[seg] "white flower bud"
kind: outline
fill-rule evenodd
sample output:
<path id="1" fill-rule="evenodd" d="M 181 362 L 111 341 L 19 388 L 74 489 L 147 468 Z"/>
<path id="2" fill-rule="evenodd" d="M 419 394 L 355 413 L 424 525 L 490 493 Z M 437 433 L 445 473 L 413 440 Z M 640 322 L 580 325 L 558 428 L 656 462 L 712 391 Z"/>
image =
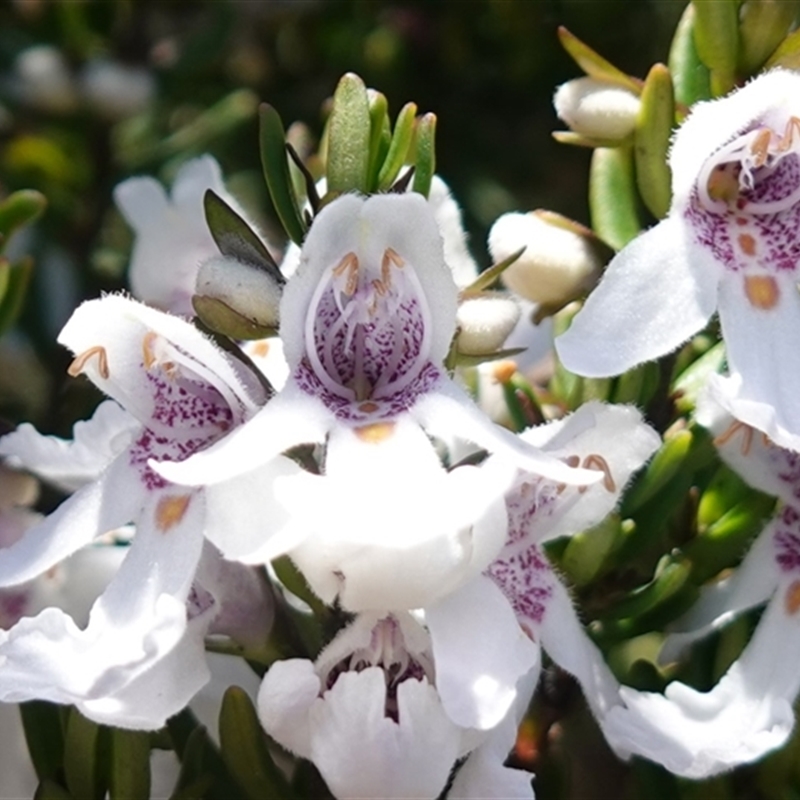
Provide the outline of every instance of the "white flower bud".
<path id="1" fill-rule="evenodd" d="M 196 286 L 196 295 L 220 301 L 237 314 L 261 327 L 274 328 L 278 326 L 281 289 L 266 272 L 232 258 L 217 255 L 200 264 Z"/>
<path id="2" fill-rule="evenodd" d="M 518 321 L 521 312 L 517 302 L 510 298 L 491 293 L 467 299 L 459 304 L 457 315 L 457 323 L 459 331 L 457 342 L 458 351 L 465 355 L 481 355 L 493 353 L 501 348 Z"/>
<path id="3" fill-rule="evenodd" d="M 127 118 L 144 110 L 149 104 L 155 93 L 155 82 L 152 74 L 143 67 L 128 65 L 106 59 L 94 59 L 85 65 L 80 76 L 81 91 L 89 107 L 99 115 L 111 121 Z"/>
<path id="4" fill-rule="evenodd" d="M 488 244 L 494 262 L 502 261 L 524 246 L 526 248 L 520 257 L 503 272 L 502 281 L 511 290 L 522 297 L 535 303 L 548 305 L 563 304 L 573 299 L 596 279 L 603 265 L 596 242 L 589 238 L 589 232 L 582 234 L 578 225 L 548 212 L 509 213 L 498 218 L 490 230 Z M 564 224 L 556 224 L 563 219 Z"/>
<path id="5" fill-rule="evenodd" d="M 14 75 L 16 92 L 25 104 L 42 111 L 58 114 L 69 113 L 77 107 L 77 94 L 69 66 L 60 50 L 50 45 L 39 45 L 28 48 L 17 56 L 14 66 Z"/>
<path id="6" fill-rule="evenodd" d="M 563 83 L 556 91 L 554 98 L 554 104 L 557 115 L 574 131 L 588 137 L 617 140 L 623 139 L 632 133 L 640 107 L 640 99 L 635 93 L 627 89 L 589 77 L 583 77 Z"/>

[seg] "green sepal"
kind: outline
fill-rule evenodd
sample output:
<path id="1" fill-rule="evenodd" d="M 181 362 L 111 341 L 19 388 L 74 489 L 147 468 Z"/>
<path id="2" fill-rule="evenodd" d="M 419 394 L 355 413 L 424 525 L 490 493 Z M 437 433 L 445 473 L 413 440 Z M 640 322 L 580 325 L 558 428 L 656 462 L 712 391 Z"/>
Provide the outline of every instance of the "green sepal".
<path id="1" fill-rule="evenodd" d="M 237 340 L 255 340 L 273 337 L 278 335 L 277 328 L 260 325 L 232 308 L 220 299 L 202 295 L 192 295 L 192 305 L 197 316 L 206 326 L 215 332 Z"/>
<path id="2" fill-rule="evenodd" d="M 33 796 L 33 800 L 74 800 L 73 796 L 59 784 L 49 779 L 44 779 L 38 786 Z"/>
<path id="3" fill-rule="evenodd" d="M 600 147 L 611 148 L 629 145 L 632 143 L 632 135 L 627 136 L 619 139 L 607 139 L 595 137 L 590 137 L 574 131 L 553 131 L 551 134 L 552 138 L 562 144 L 590 148 L 598 148 Z"/>
<path id="4" fill-rule="evenodd" d="M 46 197 L 38 191 L 26 189 L 17 191 L 13 193 L 0 203 L 0 243 L 5 241 L 19 228 L 31 223 L 43 213 L 47 205 Z"/>
<path id="5" fill-rule="evenodd" d="M 36 775 L 40 782 L 57 779 L 61 771 L 64 758 L 64 733 L 62 725 L 62 708 L 45 701 L 33 700 L 18 705 L 29 753 Z"/>
<path id="6" fill-rule="evenodd" d="M 685 117 L 680 106 L 691 107 L 694 103 L 711 98 L 710 72 L 698 55 L 694 39 L 695 7 L 690 3 L 686 8 L 679 22 L 671 44 L 668 60 L 668 66 L 673 80 L 678 117 Z"/>
<path id="7" fill-rule="evenodd" d="M 414 135 L 414 125 L 416 117 L 417 107 L 415 103 L 407 103 L 398 114 L 389 148 L 378 176 L 377 185 L 377 191 L 386 191 L 392 186 L 408 156 Z"/>
<path id="8" fill-rule="evenodd" d="M 481 364 L 506 359 L 511 359 L 525 351 L 526 347 L 509 348 L 496 351 L 490 353 L 474 354 L 465 354 L 458 351 L 455 342 L 451 350 L 452 356 L 448 355 L 446 362 L 449 370 L 457 366 L 468 367 L 475 367 Z"/>
<path id="9" fill-rule="evenodd" d="M 110 730 L 111 742 L 111 760 L 109 780 L 109 800 L 149 800 L 151 784 L 150 759 L 150 734 L 145 731 L 115 729 Z"/>
<path id="10" fill-rule="evenodd" d="M 710 71 L 710 83 L 713 96 L 719 96 L 728 93 L 736 84 L 736 69 L 739 56 L 739 0 L 693 0 L 695 11 L 694 38 L 698 56 Z"/>
<path id="11" fill-rule="evenodd" d="M 612 392 L 609 399 L 613 404 L 632 404 L 643 408 L 647 407 L 657 391 L 660 381 L 660 370 L 657 362 L 646 362 L 624 373 L 615 380 Z"/>
<path id="12" fill-rule="evenodd" d="M 432 181 L 436 169 L 435 138 L 437 119 L 436 115 L 430 112 L 417 119 L 415 129 L 415 170 L 413 178 L 412 190 L 428 198 Z"/>
<path id="13" fill-rule="evenodd" d="M 637 186 L 644 203 L 658 220 L 667 216 L 671 201 L 671 172 L 667 158 L 675 115 L 674 95 L 672 81 L 668 68 L 662 64 L 656 64 L 651 69 L 646 79 L 641 97 L 641 105 L 636 124 L 634 148 Z"/>
<path id="14" fill-rule="evenodd" d="M 750 487 L 740 476 L 726 465 L 722 463 L 708 482 L 700 497 L 697 509 L 697 527 L 699 534 L 703 534 L 746 495 L 751 492 Z"/>
<path id="15" fill-rule="evenodd" d="M 204 195 L 204 209 L 207 225 L 221 254 L 235 259 L 267 273 L 279 285 L 285 284 L 285 279 L 274 259 L 259 237 L 242 217 L 211 189 L 207 189 Z"/>
<path id="16" fill-rule="evenodd" d="M 739 502 L 705 530 L 692 539 L 683 549 L 684 554 L 692 563 L 692 578 L 695 583 L 701 584 L 718 574 L 721 570 L 737 564 L 751 539 L 761 531 L 774 511 L 776 499 L 752 489 L 742 494 Z"/>
<path id="17" fill-rule="evenodd" d="M 464 298 L 479 294 L 492 286 L 506 269 L 518 260 L 527 247 L 523 246 L 503 260 L 480 273 L 477 278 L 460 292 L 460 296 Z"/>
<path id="18" fill-rule="evenodd" d="M 746 0 L 741 7 L 739 28 L 740 38 L 739 66 L 740 74 L 746 77 L 755 74 L 773 53 L 786 36 L 800 9 L 800 0 Z"/>
<path id="19" fill-rule="evenodd" d="M 320 617 L 326 617 L 328 613 L 328 607 L 311 590 L 305 578 L 288 556 L 280 556 L 272 561 L 272 566 L 280 582 L 291 592 L 309 606 L 314 614 Z"/>
<path id="20" fill-rule="evenodd" d="M 671 556 L 664 556 L 657 566 L 654 577 L 649 583 L 634 590 L 614 605 L 603 617 L 610 619 L 622 619 L 635 618 L 651 612 L 674 598 L 677 593 L 685 586 L 691 573 L 691 565 L 688 560 Z"/>
<path id="21" fill-rule="evenodd" d="M 558 35 L 562 46 L 583 71 L 589 76 L 599 80 L 621 86 L 638 94 L 641 88 L 641 83 L 620 70 L 579 39 L 566 28 L 562 26 L 558 30 Z"/>
<path id="22" fill-rule="evenodd" d="M 392 138 L 391 124 L 388 112 L 388 102 L 386 96 L 380 92 L 373 90 L 368 92 L 370 119 L 370 132 L 368 182 L 369 191 L 375 191 L 378 184 L 378 175 L 386 158 Z"/>
<path id="23" fill-rule="evenodd" d="M 777 68 L 782 68 L 796 70 L 800 70 L 800 29 L 797 29 L 784 38 L 767 61 L 763 69 L 766 70 Z"/>
<path id="24" fill-rule="evenodd" d="M 618 251 L 639 234 L 642 226 L 639 214 L 638 193 L 636 187 L 632 147 L 618 147 L 616 148 L 598 148 L 593 153 L 590 167 L 589 200 L 592 227 L 599 238 Z"/>
<path id="25" fill-rule="evenodd" d="M 663 444 L 653 457 L 646 468 L 638 476 L 624 499 L 621 512 L 624 518 L 630 516 L 656 495 L 681 469 L 694 443 L 694 435 L 692 429 L 683 429 L 666 438 Z"/>
<path id="26" fill-rule="evenodd" d="M 70 711 L 65 734 L 64 769 L 66 785 L 71 795 L 82 800 L 99 800 L 105 795 L 106 787 L 101 775 L 103 766 L 98 759 L 101 729 L 98 724 L 86 718 L 73 707 Z"/>
<path id="27" fill-rule="evenodd" d="M 262 104 L 259 111 L 260 125 L 260 152 L 263 171 L 273 205 L 283 227 L 290 239 L 297 244 L 302 244 L 307 228 L 299 207 L 292 183 L 286 149 L 286 137 L 284 127 L 279 114 L 273 107 L 267 104 Z"/>
<path id="28" fill-rule="evenodd" d="M 293 796 L 288 783 L 274 763 L 266 744 L 266 738 L 251 700 L 243 689 L 237 686 L 230 686 L 223 696 L 219 719 L 219 732 L 222 757 L 233 779 L 239 784 L 248 800 L 263 800 L 267 798 L 279 798 L 283 800 L 292 800 Z"/>
<path id="29" fill-rule="evenodd" d="M 612 514 L 597 525 L 570 537 L 565 551 L 559 562 L 559 566 L 565 571 L 572 584 L 578 587 L 588 586 L 601 574 L 608 565 L 614 552 L 622 541 L 622 521 L 618 515 Z"/>
<path id="30" fill-rule="evenodd" d="M 676 410 L 682 413 L 689 413 L 693 411 L 697 403 L 698 398 L 705 388 L 711 375 L 722 371 L 726 359 L 724 343 L 719 342 L 690 364 L 678 377 L 673 386 L 673 394 Z"/>
<path id="31" fill-rule="evenodd" d="M 335 193 L 356 192 L 367 193 L 370 149 L 370 110 L 367 90 L 361 78 L 353 73 L 347 73 L 340 79 L 334 94 L 333 105 L 328 125 L 326 174 L 328 190 Z"/>

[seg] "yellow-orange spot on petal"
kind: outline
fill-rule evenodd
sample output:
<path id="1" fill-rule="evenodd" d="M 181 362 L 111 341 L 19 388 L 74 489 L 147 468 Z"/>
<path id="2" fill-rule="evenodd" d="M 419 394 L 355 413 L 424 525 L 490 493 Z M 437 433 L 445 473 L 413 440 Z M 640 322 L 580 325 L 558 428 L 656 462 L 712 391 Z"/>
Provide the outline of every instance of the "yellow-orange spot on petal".
<path id="1" fill-rule="evenodd" d="M 740 234 L 738 237 L 738 243 L 744 253 L 749 256 L 754 256 L 756 249 L 756 242 L 753 236 L 749 234 Z"/>
<path id="2" fill-rule="evenodd" d="M 765 310 L 769 310 L 773 308 L 777 305 L 780 295 L 779 289 L 776 280 L 771 276 L 747 276 L 745 279 L 745 293 L 749 301 L 754 308 Z"/>
<path id="3" fill-rule="evenodd" d="M 738 177 L 726 164 L 715 168 L 711 173 L 708 180 L 707 187 L 709 197 L 713 200 L 721 200 L 727 203 L 731 203 L 738 197 L 740 189 Z"/>
<path id="4" fill-rule="evenodd" d="M 156 362 L 157 358 L 155 352 L 155 345 L 157 338 L 157 334 L 150 330 L 144 337 L 142 342 L 143 362 L 146 369 L 150 370 Z"/>
<path id="5" fill-rule="evenodd" d="M 719 448 L 728 443 L 741 430 L 743 437 L 741 449 L 741 454 L 745 456 L 749 454 L 752 445 L 753 435 L 753 428 L 740 421 L 734 420 L 727 429 L 713 440 L 714 445 Z"/>
<path id="6" fill-rule="evenodd" d="M 583 460 L 583 467 L 587 469 L 594 469 L 603 472 L 603 484 L 605 489 L 609 492 L 613 492 L 617 489 L 608 463 L 604 457 L 598 454 L 590 454 Z"/>
<path id="7" fill-rule="evenodd" d="M 70 376 L 75 377 L 81 373 L 89 359 L 96 356 L 98 360 L 98 369 L 100 376 L 104 379 L 108 379 L 110 374 L 108 364 L 107 352 L 103 346 L 94 346 L 86 350 L 75 358 L 69 366 L 67 371 Z"/>
<path id="8" fill-rule="evenodd" d="M 252 345 L 251 350 L 254 356 L 263 358 L 267 356 L 270 348 L 269 342 L 265 340 L 261 340 L 256 342 Z"/>
<path id="9" fill-rule="evenodd" d="M 167 532 L 181 521 L 185 514 L 191 499 L 191 495 L 169 495 L 161 498 L 158 503 L 156 509 L 156 525 L 161 532 Z"/>
<path id="10" fill-rule="evenodd" d="M 366 402 L 362 403 L 358 406 L 358 410 L 364 413 L 372 413 L 378 410 L 379 406 L 375 403 L 371 401 Z"/>
<path id="11" fill-rule="evenodd" d="M 786 590 L 785 601 L 785 609 L 789 615 L 794 615 L 800 608 L 800 581 L 797 580 L 792 582 Z"/>
<path id="12" fill-rule="evenodd" d="M 737 217 L 736 219 L 736 223 L 741 226 L 746 225 L 748 222 L 747 218 L 743 217 Z"/>
<path id="13" fill-rule="evenodd" d="M 354 430 L 359 439 L 367 443 L 374 444 L 384 441 L 392 435 L 395 427 L 395 423 L 390 421 L 384 421 L 371 424 L 365 426 L 357 427 Z"/>
<path id="14" fill-rule="evenodd" d="M 492 375 L 496 381 L 502 384 L 508 383 L 517 372 L 517 364 L 511 360 L 503 360 L 496 363 L 492 369 Z"/>

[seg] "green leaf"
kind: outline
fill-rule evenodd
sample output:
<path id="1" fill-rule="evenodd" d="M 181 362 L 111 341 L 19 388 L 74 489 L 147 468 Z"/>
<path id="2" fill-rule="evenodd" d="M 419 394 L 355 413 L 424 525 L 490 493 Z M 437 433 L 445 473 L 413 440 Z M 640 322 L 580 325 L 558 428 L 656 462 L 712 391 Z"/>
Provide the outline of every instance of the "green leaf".
<path id="1" fill-rule="evenodd" d="M 406 160 L 412 143 L 417 107 L 415 103 L 407 103 L 398 114 L 388 152 L 379 173 L 377 184 L 378 191 L 387 191 L 392 185 Z"/>
<path id="2" fill-rule="evenodd" d="M 613 606 L 605 616 L 611 619 L 621 619 L 638 617 L 650 612 L 672 599 L 686 584 L 691 572 L 691 564 L 686 560 L 677 560 L 671 556 L 665 556 L 658 565 L 654 579 L 647 584 L 634 590 Z"/>
<path id="3" fill-rule="evenodd" d="M 618 515 L 612 514 L 598 525 L 571 537 L 559 564 L 567 574 L 573 584 L 578 587 L 586 586 L 596 579 L 607 564 L 612 554 L 621 541 L 622 525 Z"/>
<path id="4" fill-rule="evenodd" d="M 263 171 L 274 208 L 289 238 L 297 244 L 302 244 L 306 231 L 306 224 L 300 212 L 291 181 L 285 143 L 286 139 L 282 121 L 277 111 L 267 103 L 260 106 L 260 149 Z"/>
<path id="5" fill-rule="evenodd" d="M 281 772 L 275 765 L 267 748 L 265 736 L 252 703 L 246 692 L 238 686 L 230 686 L 223 696 L 219 720 L 219 731 L 222 756 L 232 777 L 236 780 L 250 800 L 263 800 L 269 798 L 292 800 L 293 796 L 288 783 Z"/>
<path id="6" fill-rule="evenodd" d="M 328 126 L 328 142 L 326 172 L 329 192 L 339 193 L 357 191 L 365 194 L 368 189 L 370 146 L 370 106 L 366 88 L 360 77 L 353 73 L 347 73 L 340 80 L 334 93 L 333 106 Z"/>
<path id="7" fill-rule="evenodd" d="M 214 332 L 219 333 L 236 340 L 257 340 L 276 336 L 279 331 L 275 328 L 260 325 L 248 317 L 244 316 L 219 298 L 201 295 L 192 295 L 192 305 L 196 314 L 203 323 Z"/>
<path id="8" fill-rule="evenodd" d="M 676 29 L 669 53 L 668 66 L 673 79 L 676 103 L 689 107 L 694 103 L 711 98 L 710 82 L 710 73 L 699 57 L 694 39 L 695 9 L 691 2 L 686 8 Z"/>
<path id="9" fill-rule="evenodd" d="M 550 134 L 555 140 L 562 144 L 590 148 L 606 147 L 611 148 L 629 145 L 632 141 L 632 136 L 618 139 L 604 139 L 596 137 L 590 137 L 574 131 L 554 131 Z"/>
<path id="10" fill-rule="evenodd" d="M 755 74 L 773 53 L 786 36 L 800 9 L 800 0 L 747 0 L 740 9 L 740 23 L 739 27 L 740 39 L 739 68 L 742 75 L 747 76 Z"/>
<path id="11" fill-rule="evenodd" d="M 368 92 L 370 117 L 370 132 L 368 182 L 369 191 L 375 191 L 378 184 L 378 174 L 384 162 L 389 149 L 392 138 L 391 125 L 388 112 L 388 102 L 385 95 L 376 91 Z"/>
<path id="12" fill-rule="evenodd" d="M 280 285 L 285 284 L 285 279 L 275 261 L 259 237 L 250 227 L 244 219 L 211 189 L 207 189 L 204 196 L 204 208 L 206 220 L 210 231 L 222 255 L 230 257 L 252 266 L 267 273 Z"/>
<path id="13" fill-rule="evenodd" d="M 98 758 L 98 749 L 100 733 L 100 726 L 84 717 L 77 709 L 71 708 L 69 715 L 65 736 L 64 767 L 67 788 L 73 796 L 82 800 L 99 800 L 104 796 L 106 788 L 100 777 L 101 767 Z"/>
<path id="14" fill-rule="evenodd" d="M 35 700 L 20 704 L 19 708 L 28 749 L 37 778 L 42 782 L 56 779 L 60 774 L 64 756 L 64 735 L 61 722 L 61 710 L 58 706 L 44 701 Z"/>
<path id="15" fill-rule="evenodd" d="M 765 70 L 771 69 L 779 67 L 787 69 L 800 70 L 800 28 L 789 34 L 780 44 L 765 64 Z"/>
<path id="16" fill-rule="evenodd" d="M 7 282 L 4 293 L 0 299 L 0 335 L 9 329 L 17 320 L 23 308 L 34 267 L 33 260 L 29 257 L 24 257 L 17 262 L 10 265 L 6 277 Z"/>
<path id="17" fill-rule="evenodd" d="M 489 353 L 477 354 L 479 355 L 459 353 L 456 349 L 454 357 L 456 366 L 473 367 L 481 364 L 500 360 L 513 358 L 526 350 L 528 348 L 522 347 L 504 349 Z"/>
<path id="18" fill-rule="evenodd" d="M 662 64 L 655 64 L 649 72 L 641 96 L 641 105 L 635 128 L 635 143 L 634 147 L 637 185 L 641 196 L 649 210 L 656 218 L 661 219 L 668 213 L 671 201 L 671 171 L 667 162 L 667 158 L 673 126 L 675 122 L 675 108 L 672 81 L 668 68 Z"/>
<path id="19" fill-rule="evenodd" d="M 461 297 L 467 297 L 479 294 L 487 289 L 497 281 L 503 272 L 517 260 L 525 250 L 525 245 L 498 263 L 485 270 L 469 285 L 461 291 Z"/>
<path id="20" fill-rule="evenodd" d="M 698 398 L 705 388 L 711 375 L 722 371 L 726 359 L 724 343 L 719 342 L 688 366 L 679 376 L 673 386 L 673 395 L 676 399 L 676 409 L 681 413 L 688 413 L 694 410 Z"/>
<path id="21" fill-rule="evenodd" d="M 714 97 L 728 93 L 736 84 L 736 71 L 739 49 L 739 0 L 693 0 L 695 11 L 694 38 L 698 56 L 711 72 L 711 89 Z"/>
<path id="22" fill-rule="evenodd" d="M 634 170 L 632 149 L 628 147 L 598 148 L 593 153 L 590 170 L 589 199 L 592 227 L 596 234 L 612 248 L 619 250 L 640 233 L 641 227 Z"/>
<path id="23" fill-rule="evenodd" d="M 32 800 L 74 800 L 73 796 L 59 784 L 51 780 L 46 779 L 41 782 L 37 788 Z"/>
<path id="24" fill-rule="evenodd" d="M 150 736 L 148 732 L 117 729 L 111 729 L 110 800 L 149 800 L 151 779 L 150 770 Z"/>
<path id="25" fill-rule="evenodd" d="M 415 138 L 415 170 L 412 187 L 413 191 L 428 197 L 433 177 L 436 169 L 435 138 L 437 119 L 436 115 L 432 113 L 426 113 L 416 121 Z"/>
<path id="26" fill-rule="evenodd" d="M 579 39 L 562 25 L 558 30 L 558 34 L 561 44 L 567 52 L 586 74 L 596 79 L 614 84 L 638 93 L 641 88 L 640 83 L 620 70 Z"/>
<path id="27" fill-rule="evenodd" d="M 19 190 L 7 197 L 0 205 L 0 242 L 6 240 L 19 228 L 32 222 L 43 213 L 47 205 L 47 201 L 44 195 L 34 190 Z"/>
<path id="28" fill-rule="evenodd" d="M 323 618 L 328 615 L 328 608 L 311 590 L 305 578 L 288 556 L 280 556 L 272 561 L 272 566 L 278 579 L 286 588 L 310 607 L 315 614 Z"/>

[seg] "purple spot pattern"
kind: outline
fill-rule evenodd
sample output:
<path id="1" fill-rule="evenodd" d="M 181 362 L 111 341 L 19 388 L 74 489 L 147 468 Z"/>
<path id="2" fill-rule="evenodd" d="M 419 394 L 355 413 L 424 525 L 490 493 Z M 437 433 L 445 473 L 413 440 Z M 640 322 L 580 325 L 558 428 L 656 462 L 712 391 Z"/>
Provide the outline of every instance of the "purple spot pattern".
<path id="1" fill-rule="evenodd" d="M 441 371 L 428 361 L 416 377 L 401 390 L 387 398 L 368 400 L 378 408 L 371 412 L 360 411 L 359 407 L 365 401 L 351 401 L 332 392 L 321 382 L 309 363 L 304 357 L 292 378 L 305 393 L 320 399 L 339 421 L 354 425 L 359 425 L 396 417 L 411 408 L 417 401 L 419 397 L 430 392 L 441 378 Z"/>
<path id="2" fill-rule="evenodd" d="M 776 562 L 784 572 L 800 571 L 800 511 L 793 507 L 786 505 L 780 512 L 776 520 L 776 527 L 773 539 L 776 549 Z"/>
<path id="3" fill-rule="evenodd" d="M 693 230 L 695 241 L 713 253 L 714 258 L 734 273 L 756 265 L 777 272 L 795 271 L 800 258 L 800 238 L 797 234 L 800 224 L 800 201 L 779 212 L 767 214 L 748 214 L 746 204 L 742 210 L 733 209 L 725 213 L 712 212 L 703 206 L 695 188 L 684 216 Z M 746 202 L 772 202 L 788 196 L 800 185 L 800 159 L 796 153 L 783 157 L 775 167 L 765 166 L 753 170 L 754 186 L 752 190 L 742 189 L 739 196 Z M 750 235 L 756 240 L 755 256 L 748 257 L 738 248 L 734 247 L 731 233 L 737 234 L 737 230 Z M 736 219 L 747 220 L 744 226 L 737 225 Z"/>
<path id="4" fill-rule="evenodd" d="M 532 544 L 528 548 L 504 553 L 490 565 L 486 573 L 501 590 L 509 602 L 520 621 L 539 625 L 543 621 L 548 602 L 552 598 L 554 583 L 557 579 L 547 559 L 536 544 Z"/>
<path id="5" fill-rule="evenodd" d="M 138 470 L 145 488 L 149 490 L 163 489 L 169 482 L 152 470 L 147 463 L 149 459 L 181 461 L 217 440 L 234 424 L 234 412 L 216 389 L 203 381 L 184 376 L 166 377 L 162 372 L 147 371 L 146 376 L 152 390 L 153 404 L 150 424 L 144 428 L 129 450 L 130 463 Z"/>
<path id="6" fill-rule="evenodd" d="M 13 589 L 0 591 L 0 629 L 7 630 L 17 623 L 25 614 L 29 603 L 29 593 L 20 589 Z"/>
<path id="7" fill-rule="evenodd" d="M 532 539 L 535 532 L 533 526 L 536 519 L 542 520 L 543 517 L 550 517 L 556 509 L 556 501 L 558 497 L 558 488 L 556 484 L 549 482 L 542 478 L 526 478 L 519 482 L 513 491 L 509 492 L 506 497 L 506 505 L 508 521 L 508 529 L 506 546 L 513 545 L 530 536 Z"/>

